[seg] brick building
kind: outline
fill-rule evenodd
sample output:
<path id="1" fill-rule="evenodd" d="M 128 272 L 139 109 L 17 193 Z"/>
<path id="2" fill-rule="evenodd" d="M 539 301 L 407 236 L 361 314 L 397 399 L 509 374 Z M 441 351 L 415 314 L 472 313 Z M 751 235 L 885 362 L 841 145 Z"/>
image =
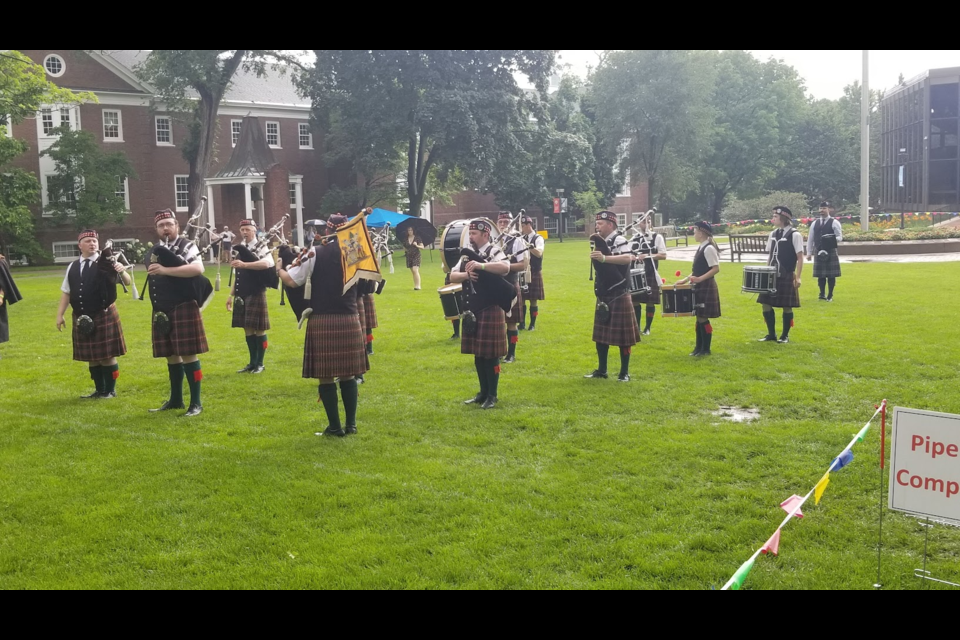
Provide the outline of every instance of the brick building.
<path id="1" fill-rule="evenodd" d="M 60 124 L 93 132 L 105 151 L 123 151 L 139 176 L 118 187 L 126 199 L 129 216 L 123 225 L 101 229 L 101 238 L 154 240 L 153 211 L 168 207 L 177 210 L 182 225 L 187 216 L 187 164 L 179 149 L 186 135 L 185 125 L 160 104 L 153 103 L 153 90 L 137 78 L 132 70 L 148 51 L 117 51 L 93 53 L 71 50 L 26 50 L 22 52 L 43 67 L 50 81 L 72 90 L 93 92 L 100 102 L 62 108 L 53 105 L 11 129 L 10 134 L 29 143 L 29 149 L 15 164 L 37 175 L 43 188 L 43 205 L 36 207 L 38 241 L 61 263 L 77 256 L 76 231 L 72 225 L 54 225 L 45 210 L 47 176 L 55 172 L 52 159 L 38 155 L 56 141 L 49 132 Z M 241 218 L 250 215 L 269 227 L 287 212 L 294 223 L 313 217 L 327 188 L 327 171 L 322 160 L 323 138 L 309 123 L 310 103 L 296 94 L 289 75 L 281 75 L 281 67 L 273 67 L 263 79 L 239 70 L 220 107 L 217 149 L 207 184 L 208 209 L 203 220 L 219 228 L 228 223 L 235 232 Z M 258 138 L 265 142 L 274 161 L 261 176 L 254 168 L 246 167 L 243 175 L 221 175 L 240 139 L 245 116 L 249 125 L 260 127 Z"/>

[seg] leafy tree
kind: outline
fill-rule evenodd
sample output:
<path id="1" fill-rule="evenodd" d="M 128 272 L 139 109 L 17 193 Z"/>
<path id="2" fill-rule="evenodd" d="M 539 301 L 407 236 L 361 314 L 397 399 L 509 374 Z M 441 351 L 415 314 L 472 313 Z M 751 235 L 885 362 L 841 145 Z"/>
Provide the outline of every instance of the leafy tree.
<path id="1" fill-rule="evenodd" d="M 26 118 L 35 116 L 42 105 L 59 104 L 75 104 L 81 102 L 97 102 L 96 96 L 89 92 L 74 92 L 57 86 L 47 80 L 45 70 L 26 56 L 17 51 L 2 51 L 0 55 L 0 125 L 9 125 L 8 118 L 14 123 L 18 124 Z"/>
<path id="2" fill-rule="evenodd" d="M 47 180 L 49 208 L 57 222 L 63 222 L 70 218 L 77 229 L 92 228 L 109 223 L 122 224 L 127 210 L 123 194 L 125 190 L 124 181 L 128 178 L 136 178 L 135 170 L 122 152 L 104 153 L 93 135 L 88 131 L 59 127 L 53 131 L 58 137 L 57 141 L 41 154 L 50 156 L 54 160 L 57 172 Z"/>
<path id="3" fill-rule="evenodd" d="M 285 67 L 269 64 L 275 60 L 300 65 L 295 56 L 269 50 L 153 50 L 135 69 L 136 74 L 155 89 L 157 101 L 164 103 L 186 123 L 188 135 L 180 151 L 189 166 L 188 189 L 188 207 L 193 211 L 203 194 L 204 182 L 216 153 L 217 117 L 220 102 L 239 68 L 261 77 L 270 71 L 284 73 Z"/>
<path id="4" fill-rule="evenodd" d="M 351 160 L 361 174 L 388 166 L 398 150 L 402 153 L 410 213 L 417 214 L 427 196 L 428 181 L 433 174 L 440 182 L 459 168 L 470 183 L 478 184 L 491 172 L 500 158 L 518 148 L 517 132 L 522 129 L 524 108 L 529 102 L 515 80 L 514 72 L 524 73 L 542 92 L 554 60 L 555 51 L 527 50 L 316 50 L 316 66 L 300 77 L 301 91 L 312 99 L 316 121 L 351 150 Z"/>
<path id="5" fill-rule="evenodd" d="M 796 219 L 810 215 L 808 196 L 803 193 L 780 191 L 774 191 L 756 198 L 740 200 L 733 196 L 729 197 L 722 215 L 722 222 L 729 222 L 745 220 L 771 220 L 773 208 L 781 205 L 790 208 Z"/>

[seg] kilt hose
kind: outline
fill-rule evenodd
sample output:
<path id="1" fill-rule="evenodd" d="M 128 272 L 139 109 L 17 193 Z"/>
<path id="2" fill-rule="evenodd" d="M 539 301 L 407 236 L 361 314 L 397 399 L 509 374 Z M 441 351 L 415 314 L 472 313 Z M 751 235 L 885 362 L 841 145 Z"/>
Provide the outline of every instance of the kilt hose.
<path id="1" fill-rule="evenodd" d="M 506 332 L 506 320 L 504 311 L 498 305 L 492 305 L 476 314 L 477 326 L 475 333 L 470 336 L 463 333 L 461 339 L 461 354 L 470 354 L 481 358 L 494 359 L 506 356 L 508 352 L 508 344 Z"/>
<path id="2" fill-rule="evenodd" d="M 119 315 L 113 303 L 108 308 L 91 317 L 95 326 L 93 334 L 86 336 L 82 335 L 77 328 L 77 313 L 73 312 L 73 360 L 87 362 L 103 361 L 125 355 L 126 347 Z"/>
<path id="3" fill-rule="evenodd" d="M 249 329 L 255 331 L 266 331 L 270 329 L 270 325 L 267 305 L 266 290 L 248 296 L 242 305 L 234 303 L 231 327 Z"/>
<path id="4" fill-rule="evenodd" d="M 363 375 L 369 368 L 366 354 L 364 336 L 360 324 L 359 317 L 352 314 L 314 314 L 309 317 L 305 336 L 302 377 L 320 379 Z"/>
<path id="5" fill-rule="evenodd" d="M 758 303 L 780 308 L 786 307 L 797 308 L 801 306 L 798 289 L 793 285 L 793 272 L 783 275 L 778 275 L 776 282 L 777 291 L 775 294 L 765 293 L 760 294 L 757 299 Z"/>
<path id="6" fill-rule="evenodd" d="M 513 323 L 519 323 L 523 313 L 523 307 L 524 303 L 522 291 L 520 288 L 519 283 L 515 283 L 516 301 L 510 311 L 509 316 L 505 318 L 506 322 Z"/>
<path id="7" fill-rule="evenodd" d="M 378 324 L 375 303 L 373 298 L 374 294 L 367 294 L 363 296 L 362 295 L 365 320 L 364 325 L 364 331 L 378 328 Z"/>
<path id="8" fill-rule="evenodd" d="M 153 357 L 187 356 L 205 353 L 209 350 L 205 334 L 202 318 L 196 301 L 192 300 L 177 306 L 170 315 L 171 331 L 166 335 L 160 335 L 154 320 L 152 332 Z"/>
<path id="9" fill-rule="evenodd" d="M 831 249 L 826 256 L 818 254 L 814 256 L 813 277 L 820 278 L 841 277 L 841 269 L 838 254 L 836 249 Z"/>
<path id="10" fill-rule="evenodd" d="M 714 318 L 721 317 L 721 308 L 718 287 L 714 276 L 694 285 L 695 301 L 694 315 L 699 318 Z"/>
<path id="11" fill-rule="evenodd" d="M 527 296 L 525 297 L 532 302 L 546 299 L 545 298 L 545 294 L 542 273 L 542 271 L 532 271 Z"/>
<path id="12" fill-rule="evenodd" d="M 652 305 L 659 305 L 661 302 L 661 292 L 660 283 L 651 281 L 649 278 L 646 283 L 650 286 L 650 293 L 643 292 L 636 295 L 633 299 L 633 304 L 636 306 L 651 304 Z"/>
<path id="13" fill-rule="evenodd" d="M 628 291 L 620 295 L 597 297 L 597 303 L 604 302 L 610 307 L 610 319 L 606 322 L 601 321 L 599 310 L 595 310 L 592 340 L 597 343 L 622 347 L 629 347 L 640 342 L 640 333 L 633 307 L 631 295 Z"/>

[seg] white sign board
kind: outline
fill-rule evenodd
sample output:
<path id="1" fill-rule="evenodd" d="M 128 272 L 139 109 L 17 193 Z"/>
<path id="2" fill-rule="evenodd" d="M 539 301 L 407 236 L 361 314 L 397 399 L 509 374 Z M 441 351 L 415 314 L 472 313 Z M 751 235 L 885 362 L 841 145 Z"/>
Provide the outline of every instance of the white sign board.
<path id="1" fill-rule="evenodd" d="M 893 415 L 894 419 L 891 448 L 889 492 L 889 508 L 914 514 L 960 521 L 960 415 L 956 415 L 896 407 Z"/>

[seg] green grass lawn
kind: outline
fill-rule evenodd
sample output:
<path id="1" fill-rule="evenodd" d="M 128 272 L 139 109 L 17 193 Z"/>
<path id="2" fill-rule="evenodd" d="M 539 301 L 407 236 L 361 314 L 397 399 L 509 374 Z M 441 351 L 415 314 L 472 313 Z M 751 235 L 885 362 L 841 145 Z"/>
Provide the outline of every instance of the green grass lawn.
<path id="1" fill-rule="evenodd" d="M 92 387 L 85 364 L 72 361 L 71 337 L 54 329 L 62 270 L 16 272 L 25 300 L 10 309 L 12 340 L 0 348 L 0 588 L 719 588 L 772 533 L 785 515 L 778 503 L 811 488 L 884 397 L 893 405 L 959 413 L 956 264 L 844 264 L 833 304 L 816 301 L 816 283 L 808 265 L 790 345 L 755 342 L 766 332 L 754 295 L 740 294 L 741 266 L 723 262 L 718 277 L 724 314 L 714 324 L 713 357 L 692 359 L 694 320 L 656 317 L 652 334 L 634 348 L 630 384 L 581 378 L 597 364 L 592 336 L 593 300 L 586 241 L 548 244 L 544 300 L 536 332 L 522 332 L 516 363 L 504 366 L 497 409 L 487 412 L 459 403 L 477 392 L 472 357 L 460 354 L 435 290 L 444 283 L 436 253 L 424 253 L 424 289 L 416 293 L 401 258 L 377 304 L 379 319 L 371 370 L 361 390 L 358 435 L 339 440 L 314 437 L 326 425 L 314 382 L 300 377 L 303 339 L 290 310 L 270 291 L 272 324 L 263 376 L 235 375 L 248 359 L 242 331 L 229 328 L 225 285 L 203 316 L 211 351 L 202 357 L 204 414 L 194 419 L 146 412 L 168 397 L 166 363 L 151 357 L 148 303 L 122 297 L 118 304 L 130 353 L 122 359 L 116 401 L 80 400 Z M 745 589 L 871 588 L 876 579 L 879 419 L 850 466 L 834 474 L 822 502 L 783 529 L 779 558 L 758 558 Z M 922 564 L 923 532 L 912 517 L 885 514 L 882 582 L 886 588 L 919 588 L 912 571 Z M 938 527 L 930 536 L 928 568 L 937 577 L 959 581 L 960 531 Z M 760 420 L 734 424 L 712 416 L 719 404 L 757 408 Z M 667 261 L 660 270 L 667 278 L 691 265 Z M 620 363 L 612 348 L 611 370 Z"/>

